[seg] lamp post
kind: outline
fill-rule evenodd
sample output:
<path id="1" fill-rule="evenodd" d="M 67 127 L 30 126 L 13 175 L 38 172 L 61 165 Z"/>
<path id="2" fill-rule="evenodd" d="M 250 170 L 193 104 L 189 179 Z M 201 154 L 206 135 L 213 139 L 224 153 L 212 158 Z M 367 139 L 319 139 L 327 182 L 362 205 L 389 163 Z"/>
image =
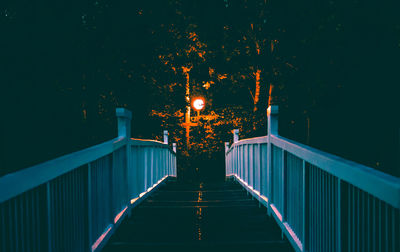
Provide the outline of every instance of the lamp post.
<path id="1" fill-rule="evenodd" d="M 186 130 L 186 143 L 187 149 L 189 149 L 189 145 L 190 129 L 191 126 L 196 126 L 199 124 L 197 123 L 191 122 L 191 118 L 190 114 L 191 108 L 192 107 L 188 106 L 187 109 L 185 116 L 185 121 L 182 125 Z M 205 105 L 205 99 L 202 97 L 196 97 L 198 98 L 194 98 L 192 104 L 193 109 L 197 111 L 197 117 L 199 117 L 200 113 L 200 111 L 204 109 Z"/>

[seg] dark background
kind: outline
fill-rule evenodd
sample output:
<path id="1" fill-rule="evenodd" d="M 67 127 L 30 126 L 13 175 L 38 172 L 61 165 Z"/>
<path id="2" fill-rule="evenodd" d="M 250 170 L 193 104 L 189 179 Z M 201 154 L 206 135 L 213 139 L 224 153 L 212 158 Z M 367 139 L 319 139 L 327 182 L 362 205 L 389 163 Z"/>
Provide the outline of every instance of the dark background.
<path id="1" fill-rule="evenodd" d="M 400 26 L 399 3 L 395 1 L 279 1 L 232 1 L 226 0 L 204 1 L 27 1 L 16 0 L 0 2 L 1 56 L 1 153 L 0 176 L 116 137 L 115 107 L 125 107 L 133 111 L 132 136 L 140 138 L 160 138 L 165 127 L 170 131 L 170 140 L 178 143 L 181 161 L 180 171 L 193 175 L 195 167 L 199 166 L 207 177 L 223 170 L 223 141 L 231 141 L 230 129 L 241 128 L 241 138 L 266 135 L 265 115 L 272 84 L 271 102 L 280 106 L 279 130 L 281 135 L 400 177 L 400 155 L 399 92 Z M 193 67 L 190 73 L 192 93 L 204 95 L 208 103 L 204 114 L 214 112 L 224 116 L 224 127 L 218 128 L 215 121 L 203 122 L 213 133 L 205 133 L 202 127 L 193 130 L 193 151 L 185 152 L 183 128 L 178 125 L 182 119 L 165 116 L 155 116 L 154 110 L 171 114 L 179 110 L 184 112 L 184 77 L 181 71 L 174 72 L 160 60 L 159 55 L 172 55 L 191 43 L 187 35 L 194 31 L 204 45 L 205 60 L 191 54 L 173 58 L 170 63 L 178 68 L 192 61 Z M 261 69 L 260 99 L 256 111 L 251 95 L 254 95 L 254 69 Z M 220 74 L 228 74 L 226 79 L 214 79 L 215 84 L 205 91 L 201 84 L 212 77 L 207 74 L 210 67 Z"/>

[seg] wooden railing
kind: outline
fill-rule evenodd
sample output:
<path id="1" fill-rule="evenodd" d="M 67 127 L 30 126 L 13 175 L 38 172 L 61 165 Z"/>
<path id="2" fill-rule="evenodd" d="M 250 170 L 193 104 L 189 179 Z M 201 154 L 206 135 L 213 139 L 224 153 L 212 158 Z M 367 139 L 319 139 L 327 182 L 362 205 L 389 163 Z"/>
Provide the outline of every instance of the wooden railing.
<path id="1" fill-rule="evenodd" d="M 130 132 L 131 113 L 124 109 L 117 109 L 118 123 L 118 137 L 110 141 L 4 176 L 0 178 L 0 251 L 95 251 L 101 249 L 125 216 L 130 213 L 131 208 L 144 199 L 151 190 L 171 176 L 176 176 L 176 144 L 173 149 L 168 146 L 168 139 L 164 132 L 164 143 L 150 140 L 130 139 Z"/>
<path id="2" fill-rule="evenodd" d="M 268 107 L 268 136 L 235 141 L 230 148 L 226 142 L 226 175 L 231 176 L 241 183 L 252 195 L 268 208 L 268 213 L 273 216 L 295 249 L 301 251 L 400 251 L 400 179 L 362 165 L 290 140 L 278 135 L 277 106 Z M 234 139 L 238 140 L 238 133 L 236 129 Z"/>

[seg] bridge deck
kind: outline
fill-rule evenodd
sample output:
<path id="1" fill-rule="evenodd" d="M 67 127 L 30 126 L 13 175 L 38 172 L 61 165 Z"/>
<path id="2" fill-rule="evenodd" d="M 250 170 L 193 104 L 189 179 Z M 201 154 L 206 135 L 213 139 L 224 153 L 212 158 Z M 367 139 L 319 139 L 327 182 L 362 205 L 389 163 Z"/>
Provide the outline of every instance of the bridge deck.
<path id="1" fill-rule="evenodd" d="M 290 244 L 281 238 L 281 231 L 272 218 L 268 217 L 265 207 L 259 207 L 258 202 L 254 200 L 235 182 L 230 181 L 225 183 L 203 184 L 185 184 L 177 182 L 169 182 L 148 198 L 132 211 L 132 215 L 123 222 L 117 231 L 111 238 L 104 250 L 109 251 L 172 250 L 183 250 L 188 251 L 196 248 L 205 249 L 244 249 L 266 249 L 263 251 L 292 251 Z"/>

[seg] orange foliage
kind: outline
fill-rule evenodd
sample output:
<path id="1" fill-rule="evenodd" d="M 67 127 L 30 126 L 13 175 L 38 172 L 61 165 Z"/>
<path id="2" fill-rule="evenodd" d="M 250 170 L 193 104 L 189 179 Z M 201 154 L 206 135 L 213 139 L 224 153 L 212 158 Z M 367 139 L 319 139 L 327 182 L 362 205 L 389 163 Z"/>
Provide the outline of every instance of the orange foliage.
<path id="1" fill-rule="evenodd" d="M 214 75 L 215 69 L 212 69 L 214 68 L 209 67 L 209 76 L 212 77 L 213 73 Z"/>
<path id="2" fill-rule="evenodd" d="M 260 47 L 257 41 L 254 43 L 256 43 L 256 47 L 257 55 L 260 55 Z"/>
<path id="3" fill-rule="evenodd" d="M 254 111 L 257 111 L 257 103 L 259 102 L 260 88 L 260 76 L 261 70 L 259 69 L 254 73 L 256 81 L 256 86 L 254 98 Z"/>
<path id="4" fill-rule="evenodd" d="M 190 32 L 188 38 L 189 39 L 193 40 L 191 41 L 196 41 L 198 38 L 196 33 L 194 32 Z"/>
<path id="5" fill-rule="evenodd" d="M 222 80 L 227 78 L 227 74 L 218 74 L 217 78 L 219 79 L 217 80 Z"/>
<path id="6" fill-rule="evenodd" d="M 268 106 L 272 105 L 271 104 L 272 98 L 272 92 L 274 87 L 272 83 L 270 85 L 269 91 Z"/>
<path id="7" fill-rule="evenodd" d="M 202 82 L 204 83 L 203 86 L 206 90 L 209 89 L 212 84 L 214 84 L 214 81 L 209 81 L 205 82 L 206 83 Z"/>
<path id="8" fill-rule="evenodd" d="M 199 52 L 198 53 L 199 57 L 204 59 L 204 56 L 205 52 L 203 51 Z"/>
<path id="9" fill-rule="evenodd" d="M 184 66 L 181 67 L 184 74 L 189 73 L 191 70 L 193 66 L 188 67 Z"/>

